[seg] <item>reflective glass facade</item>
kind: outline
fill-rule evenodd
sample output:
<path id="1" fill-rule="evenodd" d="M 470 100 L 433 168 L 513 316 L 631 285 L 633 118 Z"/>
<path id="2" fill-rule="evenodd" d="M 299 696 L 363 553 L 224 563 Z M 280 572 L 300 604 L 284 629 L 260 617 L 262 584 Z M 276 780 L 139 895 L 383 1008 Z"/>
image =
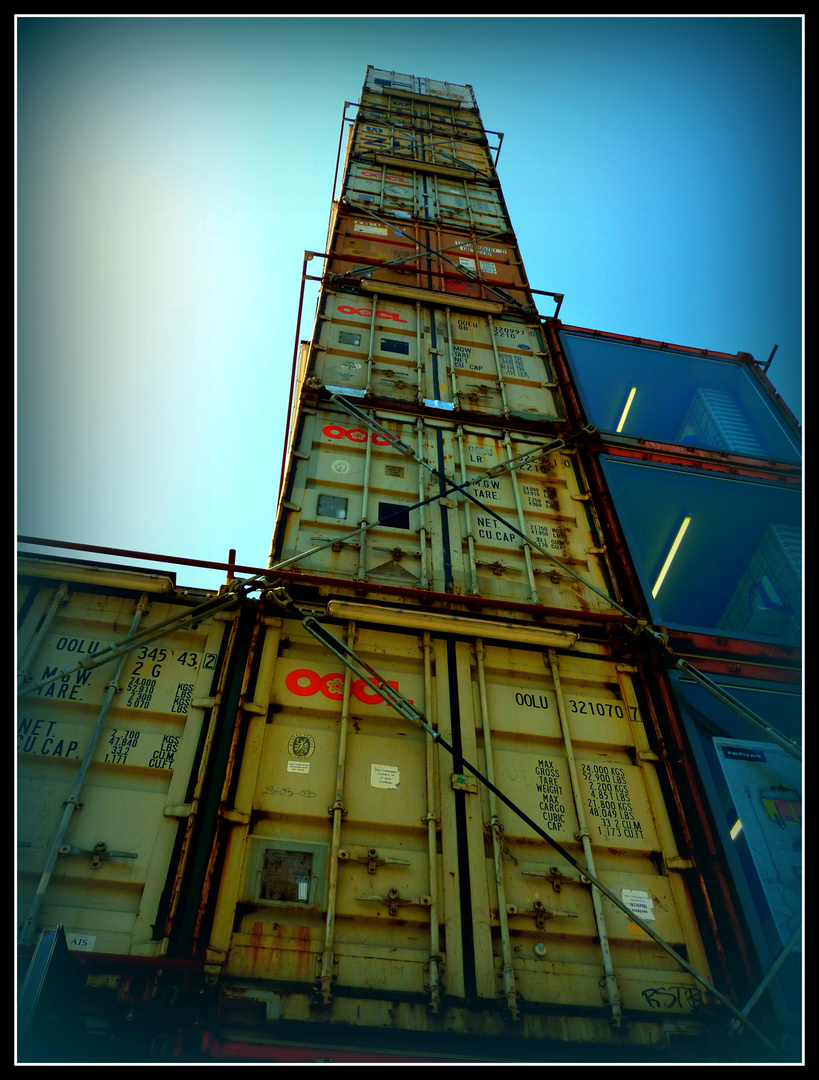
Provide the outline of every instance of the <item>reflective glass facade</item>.
<path id="1" fill-rule="evenodd" d="M 723 473 L 708 473 L 692 468 L 676 468 L 608 456 L 601 458 L 602 469 L 654 622 L 667 627 L 796 646 L 801 642 L 801 491 L 760 480 L 738 479 Z"/>
<path id="2" fill-rule="evenodd" d="M 559 336 L 588 421 L 607 433 L 791 463 L 801 461 L 800 448 L 792 433 L 787 429 L 744 362 L 710 357 L 563 330 Z"/>

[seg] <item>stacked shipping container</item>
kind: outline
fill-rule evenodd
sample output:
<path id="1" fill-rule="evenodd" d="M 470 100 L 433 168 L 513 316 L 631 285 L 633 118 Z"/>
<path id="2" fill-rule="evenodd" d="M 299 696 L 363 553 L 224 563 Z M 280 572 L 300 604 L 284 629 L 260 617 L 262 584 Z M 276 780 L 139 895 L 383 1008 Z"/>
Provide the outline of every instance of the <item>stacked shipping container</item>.
<path id="1" fill-rule="evenodd" d="M 269 571 L 185 625 L 176 623 L 129 654 L 123 670 L 131 696 L 101 710 L 94 750 L 91 680 L 59 666 L 59 641 L 107 643 L 142 603 L 144 579 L 120 577 L 106 590 L 75 564 L 29 567 L 21 639 L 33 656 L 21 757 L 26 821 L 43 790 L 50 806 L 22 866 L 24 943 L 41 927 L 63 924 L 85 974 L 87 1014 L 134 1052 L 180 1060 L 286 1060 L 294 1045 L 319 1046 L 330 1061 L 357 1047 L 358 1060 L 388 1060 L 401 1051 L 443 1060 L 708 1060 L 766 1053 L 792 1020 L 783 987 L 772 984 L 775 1027 L 727 1041 L 732 999 L 741 1005 L 774 953 L 772 928 L 747 903 L 746 863 L 726 870 L 710 752 L 730 752 L 735 732 L 723 720 L 719 739 L 698 741 L 685 679 L 665 644 L 674 633 L 649 597 L 639 546 L 626 549 L 630 502 L 618 493 L 618 467 L 704 465 L 709 477 L 794 489 L 799 474 L 791 450 L 772 464 L 774 450 L 795 444 L 779 418 L 752 426 L 724 385 L 738 368 L 754 382 L 753 365 L 730 357 L 731 373 L 692 386 L 672 440 L 647 446 L 600 417 L 573 354 L 603 339 L 538 316 L 472 89 L 369 68 L 349 137 L 340 194 L 332 213 L 315 330 L 294 366 L 293 415 Z M 793 630 L 794 562 L 793 523 L 782 503 L 756 547 L 724 616 L 742 637 L 737 612 L 752 594 L 750 626 Z M 796 662 L 793 646 L 718 640 L 682 621 L 674 645 L 719 680 L 742 652 L 748 674 L 789 688 Z M 60 802 L 84 753 L 93 801 L 62 835 L 63 873 L 47 869 Z M 773 780 L 770 757 L 760 807 L 777 828 L 797 830 L 798 792 Z M 66 603 L 71 628 L 42 637 L 43 613 Z M 55 762 L 42 741 L 58 739 L 66 752 Z M 191 607 L 168 587 L 170 609 Z"/>

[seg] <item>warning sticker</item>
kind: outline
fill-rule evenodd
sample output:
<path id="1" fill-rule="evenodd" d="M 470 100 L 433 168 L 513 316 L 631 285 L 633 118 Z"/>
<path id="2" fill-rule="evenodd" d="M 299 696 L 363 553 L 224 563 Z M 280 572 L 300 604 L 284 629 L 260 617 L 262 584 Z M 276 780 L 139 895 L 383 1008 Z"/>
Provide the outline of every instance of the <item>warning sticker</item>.
<path id="1" fill-rule="evenodd" d="M 310 772 L 310 766 L 309 762 L 301 761 L 294 761 L 290 760 L 287 765 L 287 771 L 291 773 L 301 773 L 305 774 Z"/>
<path id="2" fill-rule="evenodd" d="M 399 785 L 399 770 L 397 767 L 375 764 L 371 764 L 371 786 L 379 788 L 383 788 L 396 789 Z"/>
<path id="3" fill-rule="evenodd" d="M 644 891 L 623 889 L 621 896 L 624 903 L 636 916 L 645 921 L 655 921 L 654 908 L 654 902 L 650 894 Z"/>

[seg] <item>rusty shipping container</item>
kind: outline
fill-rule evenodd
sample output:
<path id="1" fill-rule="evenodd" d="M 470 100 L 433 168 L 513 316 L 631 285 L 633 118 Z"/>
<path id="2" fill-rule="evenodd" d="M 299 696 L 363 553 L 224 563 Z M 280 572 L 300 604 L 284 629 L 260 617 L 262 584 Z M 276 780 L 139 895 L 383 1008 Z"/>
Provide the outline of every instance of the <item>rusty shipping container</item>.
<path id="1" fill-rule="evenodd" d="M 20 737 L 21 925 L 37 931 L 61 924 L 80 974 L 70 994 L 95 1053 L 105 1059 L 198 1061 L 221 1055 L 272 1061 L 290 1045 L 352 1049 L 356 1059 L 403 1050 L 435 1058 L 535 1061 L 547 1056 L 671 1061 L 716 1053 L 728 1020 L 710 986 L 720 955 L 706 882 L 692 858 L 674 779 L 658 750 L 652 694 L 636 658 L 579 632 L 516 619 L 374 603 L 290 581 L 288 596 L 270 580 L 257 603 L 225 598 L 225 611 L 173 627 L 182 598 L 160 575 L 40 560 L 23 566 L 22 619 L 26 680 L 36 691 L 22 698 Z M 154 638 L 128 654 L 112 685 L 105 668 L 72 670 L 63 656 L 91 657 L 133 633 L 140 619 Z M 71 787 L 96 721 L 101 731 L 81 794 Z M 60 861 L 36 906 L 49 846 L 57 839 Z M 59 836 L 64 800 L 78 802 L 68 830 Z M 103 716 L 108 688 L 121 685 L 123 690 Z"/>
<path id="2" fill-rule="evenodd" d="M 368 66 L 364 83 L 364 91 L 385 96 L 399 93 L 403 96 L 410 96 L 424 98 L 432 98 L 436 104 L 442 99 L 461 109 L 477 109 L 477 105 L 472 87 L 468 85 L 459 85 L 429 78 L 397 73 Z"/>
<path id="3" fill-rule="evenodd" d="M 345 275 L 352 285 L 365 279 L 376 284 L 384 282 L 412 289 L 425 289 L 449 294 L 457 305 L 459 298 L 481 299 L 513 309 L 522 308 L 534 315 L 535 310 L 517 248 L 493 239 L 414 222 L 398 224 L 390 221 L 377 221 L 367 216 L 338 213 L 335 218 L 327 268 L 330 275 Z"/>
<path id="4" fill-rule="evenodd" d="M 350 157 L 362 162 L 399 166 L 461 178 L 465 176 L 477 183 L 491 183 L 495 180 L 494 164 L 488 148 L 476 142 L 455 138 L 450 135 L 420 131 L 416 129 L 373 121 L 359 116 L 354 126 L 349 148 Z"/>
<path id="5" fill-rule="evenodd" d="M 367 121 L 386 123 L 396 127 L 402 127 L 450 136 L 455 135 L 462 140 L 486 142 L 486 136 L 478 113 L 455 103 L 424 95 L 415 95 L 390 89 L 379 92 L 363 91 L 358 106 L 358 117 Z"/>

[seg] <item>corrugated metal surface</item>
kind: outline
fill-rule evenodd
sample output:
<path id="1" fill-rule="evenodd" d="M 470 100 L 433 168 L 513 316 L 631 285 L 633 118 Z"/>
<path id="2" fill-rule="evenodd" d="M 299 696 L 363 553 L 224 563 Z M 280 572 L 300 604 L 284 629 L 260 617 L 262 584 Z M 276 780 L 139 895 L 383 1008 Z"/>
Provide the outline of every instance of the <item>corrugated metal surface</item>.
<path id="1" fill-rule="evenodd" d="M 488 149 L 473 141 L 468 141 L 438 133 L 430 133 L 391 124 L 374 122 L 360 117 L 355 124 L 349 150 L 353 157 L 366 162 L 376 162 L 399 166 L 406 162 L 408 168 L 433 171 L 446 175 L 467 174 L 470 179 L 483 182 L 494 181 L 494 167 Z"/>
<path id="2" fill-rule="evenodd" d="M 476 650 L 463 674 L 471 676 L 473 723 L 464 729 L 479 732 L 475 746 L 493 766 L 495 783 L 583 863 L 582 837 L 586 832 L 598 876 L 628 905 L 705 974 L 707 965 L 679 866 L 676 848 L 632 682 L 631 668 L 587 657 L 529 652 L 490 645 Z M 591 891 L 575 871 L 532 839 L 530 831 L 503 804 L 493 807 L 488 796 L 483 797 L 483 822 L 487 829 L 497 814 L 495 859 L 486 865 L 486 887 L 494 905 L 507 907 L 509 942 L 504 956 L 503 936 L 495 940 L 493 973 L 499 985 L 504 966 L 513 963 L 518 991 L 524 1000 L 541 1000 L 560 1007 L 572 999 L 594 1008 L 605 1002 L 614 1017 L 623 1012 L 661 1010 L 665 1016 L 692 1017 L 703 1008 L 704 994 L 625 913 L 608 905 L 595 912 Z M 612 985 L 600 979 L 600 948 L 605 939 L 611 948 Z"/>
<path id="3" fill-rule="evenodd" d="M 538 322 L 514 317 L 503 312 L 461 311 L 458 307 L 402 302 L 401 296 L 379 295 L 375 283 L 367 294 L 327 290 L 323 292 L 315 340 L 309 354 L 307 370 L 300 373 L 300 381 L 310 378 L 352 394 L 377 397 L 405 403 L 441 402 L 467 416 L 495 417 L 504 423 L 515 418 L 531 421 L 556 420 L 560 415 L 548 352 Z"/>
<path id="4" fill-rule="evenodd" d="M 241 869 L 230 862 L 220 898 L 223 920 L 216 930 L 215 948 L 229 952 L 228 972 L 233 975 L 269 978 L 272 949 L 277 980 L 312 983 L 325 941 L 324 913 L 332 873 L 338 873 L 338 889 L 332 900 L 338 917 L 333 951 L 345 969 L 344 984 L 423 994 L 425 966 L 429 963 L 429 908 L 432 902 L 427 844 L 426 744 L 422 733 L 394 723 L 385 704 L 367 687 L 340 674 L 338 661 L 307 637 L 298 625 L 286 624 L 270 692 L 276 711 L 276 724 L 259 723 L 254 754 L 245 754 L 239 785 L 249 798 L 254 825 L 243 852 L 232 835 L 231 856 L 242 859 Z M 327 866 L 333 830 L 327 812 L 336 800 L 340 702 L 348 695 L 356 717 L 342 765 L 346 773 L 344 845 L 335 855 L 337 866 Z M 389 674 L 411 698 L 424 698 L 423 669 L 413 656 L 391 664 Z M 244 914 L 231 934 L 235 902 L 242 902 Z M 400 910 L 400 920 L 390 916 L 390 906 Z M 389 877 L 389 888 L 382 889 L 384 875 Z M 241 889 L 227 904 L 232 888 Z"/>
<path id="5" fill-rule="evenodd" d="M 606 558 L 594 535 L 576 454 L 561 451 L 483 480 L 486 470 L 543 447 L 545 442 L 471 425 L 375 413 L 387 431 L 414 449 L 418 456 L 458 484 L 473 482 L 474 502 L 450 492 L 439 502 L 447 486 L 427 469 L 399 453 L 383 435 L 370 431 L 341 410 L 317 409 L 303 412 L 272 561 L 287 559 L 333 540 L 335 544 L 299 561 L 303 571 L 462 595 L 565 608 L 571 611 L 607 611 L 613 608 L 600 592 L 607 593 Z M 382 522 L 362 534 L 349 535 L 363 523 Z M 599 593 L 567 573 L 568 568 L 589 582 Z"/>
<path id="6" fill-rule="evenodd" d="M 494 239 L 469 236 L 421 223 L 396 224 L 388 220 L 380 221 L 364 215 L 339 214 L 336 219 L 328 269 L 331 274 L 348 274 L 353 282 L 367 278 L 376 283 L 384 281 L 412 288 L 424 288 L 451 294 L 456 304 L 459 297 L 481 298 L 496 303 L 533 306 L 517 248 Z"/>
<path id="7" fill-rule="evenodd" d="M 382 93 L 363 91 L 359 103 L 358 117 L 370 121 L 385 122 L 398 127 L 405 127 L 449 135 L 455 134 L 458 138 L 479 141 L 485 141 L 484 129 L 478 114 L 462 107 L 457 103 L 450 103 L 441 99 L 423 98 L 393 91 Z"/>
<path id="8" fill-rule="evenodd" d="M 471 85 L 461 86 L 447 82 L 368 67 L 364 85 L 365 90 L 386 95 L 395 90 L 404 94 L 408 93 L 437 98 L 443 98 L 464 108 L 477 108 L 475 98 Z"/>
<path id="9" fill-rule="evenodd" d="M 506 809 L 498 807 L 424 732 L 399 717 L 377 693 L 353 675 L 297 623 L 270 621 L 264 649 L 275 659 L 268 716 L 252 720 L 237 786 L 236 821 L 221 883 L 210 953 L 236 1001 L 251 1002 L 262 985 L 274 1015 L 282 1022 L 312 1019 L 316 1002 L 332 1009 L 332 1023 L 381 1025 L 397 1014 L 406 1030 L 438 1030 L 430 1015 L 472 999 L 466 1013 L 446 1013 L 459 1031 L 502 1031 L 505 1016 L 527 1014 L 529 1036 L 553 1034 L 565 1023 L 543 1016 L 543 1006 L 578 1017 L 592 1042 L 611 1039 L 611 1021 L 631 1020 L 620 1032 L 623 1044 L 662 1041 L 674 1031 L 699 1032 L 706 1002 L 705 992 L 620 910 L 595 911 L 589 886 Z M 632 681 L 634 672 L 600 654 L 582 656 L 471 638 L 462 619 L 457 640 L 414 628 L 400 633 L 401 614 L 381 611 L 382 626 L 338 625 L 331 629 L 426 715 L 441 733 L 584 862 L 591 850 L 601 879 L 707 974 L 706 962 Z M 584 853 L 577 831 L 588 823 L 590 848 Z"/>
<path id="10" fill-rule="evenodd" d="M 355 212 L 368 211 L 388 217 L 438 222 L 446 227 L 485 234 L 490 233 L 499 238 L 512 235 L 512 229 L 500 196 L 496 189 L 467 178 L 431 174 L 397 165 L 350 161 L 346 171 L 341 199 Z"/>
<path id="11" fill-rule="evenodd" d="M 159 913 L 180 825 L 191 812 L 191 783 L 219 663 L 226 622 L 217 617 L 203 620 L 194 630 L 170 631 L 127 655 L 114 699 L 103 720 L 101 732 L 31 938 L 39 927 L 64 924 L 71 949 L 150 956 L 161 952 L 164 927 Z M 129 635 L 136 610 L 145 609 L 139 629 L 149 628 L 189 608 L 155 591 L 156 575 L 109 571 L 105 574 L 57 564 L 50 569 L 65 580 L 42 578 L 43 569 L 23 563 L 18 653 L 27 682 L 44 683 L 36 693 L 21 697 L 18 721 L 18 902 L 21 926 L 28 918 L 70 793 L 90 744 L 116 664 L 75 671 L 76 665 Z M 57 681 L 43 682 L 63 672 Z"/>

